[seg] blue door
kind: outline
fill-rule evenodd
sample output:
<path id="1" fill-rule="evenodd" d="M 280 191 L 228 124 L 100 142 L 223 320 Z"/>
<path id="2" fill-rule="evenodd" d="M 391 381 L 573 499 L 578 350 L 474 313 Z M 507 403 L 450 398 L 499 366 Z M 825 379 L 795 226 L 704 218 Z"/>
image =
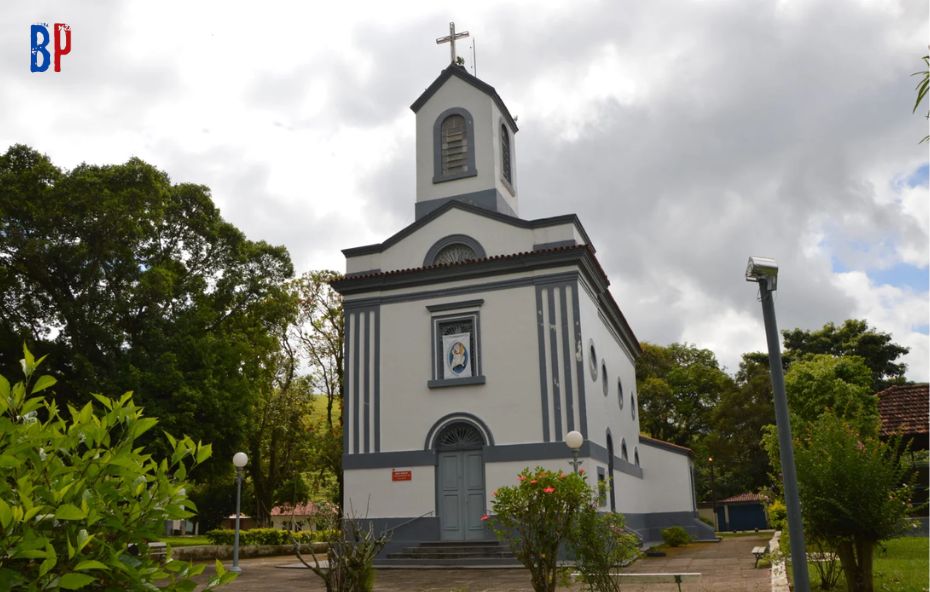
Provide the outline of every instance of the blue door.
<path id="1" fill-rule="evenodd" d="M 475 447 L 476 443 L 480 446 L 484 441 L 473 427 L 463 424 L 455 424 L 442 433 L 439 438 L 437 472 L 437 502 L 440 525 L 441 540 L 457 541 L 470 540 L 481 540 L 487 537 L 481 516 L 486 512 L 483 455 L 481 449 Z"/>

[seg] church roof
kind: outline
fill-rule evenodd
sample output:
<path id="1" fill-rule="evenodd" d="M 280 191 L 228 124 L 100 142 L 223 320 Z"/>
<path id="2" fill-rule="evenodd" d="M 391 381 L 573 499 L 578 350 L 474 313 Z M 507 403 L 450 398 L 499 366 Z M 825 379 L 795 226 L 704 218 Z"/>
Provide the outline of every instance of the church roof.
<path id="1" fill-rule="evenodd" d="M 532 220 L 526 220 L 463 202 L 453 199 L 435 209 L 380 243 L 344 249 L 341 252 L 347 257 L 380 253 L 416 231 L 451 209 L 455 208 L 502 222 L 517 227 L 527 229 L 533 229 L 560 225 L 568 223 L 574 224 L 586 243 L 591 244 L 590 239 L 577 216 L 573 214 L 563 215 Z"/>
<path id="2" fill-rule="evenodd" d="M 881 432 L 882 436 L 900 435 L 905 436 L 924 435 L 928 434 L 928 416 L 930 416 L 930 402 L 928 402 L 928 383 L 918 384 L 895 385 L 877 393 L 878 405 L 881 422 Z"/>
<path id="3" fill-rule="evenodd" d="M 686 447 L 652 437 L 642 433 L 640 433 L 639 439 L 641 444 L 645 444 L 681 454 L 685 454 L 693 457 L 694 453 L 691 449 Z"/>
<path id="4" fill-rule="evenodd" d="M 451 63 L 413 103 L 410 108 L 416 113 L 450 77 L 455 76 L 475 88 L 488 95 L 495 103 L 506 119 L 513 132 L 517 132 L 518 128 L 515 121 L 504 103 L 493 87 L 467 72 L 465 68 Z"/>

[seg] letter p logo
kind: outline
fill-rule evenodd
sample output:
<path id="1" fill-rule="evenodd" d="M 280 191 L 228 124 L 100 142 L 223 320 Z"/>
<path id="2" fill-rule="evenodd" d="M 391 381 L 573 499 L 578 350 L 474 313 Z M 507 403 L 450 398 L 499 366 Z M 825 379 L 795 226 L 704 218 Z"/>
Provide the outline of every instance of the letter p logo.
<path id="1" fill-rule="evenodd" d="M 50 36 L 47 23 L 37 23 L 30 26 L 31 54 L 30 68 L 31 72 L 46 72 L 52 60 L 50 53 L 47 47 L 50 41 Z M 54 23 L 54 72 L 61 72 L 61 56 L 70 54 L 71 48 L 71 27 L 64 23 Z"/>

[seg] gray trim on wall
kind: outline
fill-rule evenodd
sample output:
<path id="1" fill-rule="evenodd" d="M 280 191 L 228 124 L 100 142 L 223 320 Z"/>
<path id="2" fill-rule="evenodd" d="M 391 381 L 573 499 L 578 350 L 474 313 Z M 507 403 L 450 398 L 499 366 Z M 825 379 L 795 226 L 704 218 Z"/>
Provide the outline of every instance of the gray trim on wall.
<path id="1" fill-rule="evenodd" d="M 360 400 L 359 377 L 360 365 L 359 361 L 360 347 L 359 341 L 361 320 L 360 317 L 363 311 L 356 311 L 355 316 L 354 331 L 352 335 L 353 355 L 352 382 L 353 386 L 352 409 L 352 423 L 353 427 L 352 448 L 352 452 L 360 452 L 359 445 L 359 410 Z"/>
<path id="2" fill-rule="evenodd" d="M 363 419 L 364 423 L 363 440 L 363 448 L 364 452 L 372 452 L 371 441 L 370 418 L 372 402 L 370 399 L 371 386 L 370 382 L 371 354 L 371 324 L 373 313 L 368 310 L 361 314 L 365 314 L 364 358 L 365 360 L 363 385 L 364 389 Z"/>
<path id="3" fill-rule="evenodd" d="M 538 243 L 533 245 L 533 250 L 536 251 L 558 248 L 578 246 L 577 242 L 573 239 L 568 240 L 556 241 L 544 243 Z"/>
<path id="4" fill-rule="evenodd" d="M 542 425 L 543 441 L 548 443 L 551 439 L 549 426 L 548 393 L 546 374 L 546 365 L 544 345 L 546 320 L 545 310 L 543 310 L 542 297 L 543 286 L 537 285 L 535 290 L 536 298 L 537 326 L 539 371 L 540 375 L 539 379 L 541 400 Z"/>
<path id="5" fill-rule="evenodd" d="M 375 343 L 374 352 L 374 431 L 374 451 L 379 453 L 381 448 L 380 433 L 380 369 L 381 365 L 380 348 L 380 307 L 375 307 L 374 312 L 375 323 L 374 332 L 374 339 Z"/>
<path id="6" fill-rule="evenodd" d="M 343 430 L 343 450 L 349 453 L 349 433 L 351 405 L 348 389 L 349 385 L 347 383 L 344 387 L 343 399 L 344 403 L 341 410 Z M 348 365 L 350 358 L 349 353 L 350 337 L 353 324 L 351 320 L 352 313 L 349 309 L 344 307 L 343 311 L 344 325 L 344 331 L 343 356 L 344 364 Z M 347 381 L 351 375 L 347 367 L 345 375 Z"/>
<path id="7" fill-rule="evenodd" d="M 375 453 L 343 454 L 343 470 L 436 465 L 436 457 L 433 440 L 442 428 L 457 421 L 470 423 L 480 430 L 491 443 L 482 449 L 484 462 L 528 462 L 564 459 L 567 467 L 571 456 L 563 441 L 497 445 L 493 444 L 493 436 L 484 422 L 472 414 L 464 413 L 455 413 L 444 416 L 430 428 L 424 443 L 424 450 L 413 450 Z M 607 463 L 607 450 L 592 442 L 586 440 L 579 451 L 579 458 L 589 458 L 595 461 Z M 614 470 L 630 475 L 637 478 L 642 478 L 642 470 L 614 456 Z"/>
<path id="8" fill-rule="evenodd" d="M 513 217 L 517 217 L 515 212 L 496 188 L 482 190 L 415 202 L 415 219 L 420 219 L 450 202 L 457 202 Z"/>
<path id="9" fill-rule="evenodd" d="M 426 386 L 431 389 L 453 387 L 472 385 L 481 385 L 486 383 L 486 377 L 482 375 L 477 375 L 475 376 L 451 379 L 429 379 Z"/>
<path id="10" fill-rule="evenodd" d="M 697 540 L 706 541 L 713 541 L 717 540 L 712 528 L 699 520 L 697 512 L 691 511 L 681 511 L 677 512 L 635 513 L 624 513 L 627 527 L 637 532 L 645 542 L 657 542 L 662 541 L 661 530 L 673 526 L 681 526 L 693 537 Z"/>
<path id="11" fill-rule="evenodd" d="M 437 420 L 431 427 L 427 434 L 424 444 L 424 450 L 433 450 L 435 447 L 433 440 L 438 433 L 444 428 L 452 423 L 461 422 L 471 424 L 483 434 L 487 446 L 494 447 L 494 441 L 493 435 L 486 423 L 476 415 L 465 412 L 455 412 L 446 415 Z"/>
<path id="12" fill-rule="evenodd" d="M 440 312 L 452 310 L 457 310 L 481 307 L 485 301 L 482 299 L 476 299 L 474 300 L 455 302 L 432 305 L 427 305 L 426 307 L 429 312 Z"/>
<path id="13" fill-rule="evenodd" d="M 554 421 L 554 440 L 559 442 L 563 439 L 562 422 L 562 409 L 558 362 L 558 354 L 556 338 L 554 298 L 555 289 L 550 287 L 547 291 L 548 297 L 548 302 L 547 337 L 549 345 L 552 382 Z"/>
<path id="14" fill-rule="evenodd" d="M 587 422 L 585 379 L 583 356 L 573 356 L 576 361 L 576 374 L 578 381 L 578 394 L 580 414 L 580 431 L 586 439 L 589 437 Z M 579 282 L 574 282 L 569 285 L 572 292 L 573 299 L 572 303 L 573 329 L 574 342 L 577 344 L 583 343 L 581 327 L 580 302 L 580 293 L 578 290 L 578 284 L 581 283 L 579 277 Z"/>
<path id="15" fill-rule="evenodd" d="M 566 432 L 575 430 L 574 419 L 574 408 L 571 365 L 572 353 L 575 349 L 570 346 L 567 308 L 566 297 L 571 287 L 564 285 L 557 289 L 560 291 L 560 309 L 562 341 L 563 359 L 564 371 L 562 379 L 564 387 L 566 406 L 566 415 L 567 421 Z"/>
<path id="16" fill-rule="evenodd" d="M 510 215 L 468 203 L 462 199 L 442 198 L 444 202 L 423 216 L 417 217 L 415 221 L 397 232 L 381 243 L 378 243 L 343 249 L 342 253 L 348 258 L 363 255 L 380 253 L 418 230 L 450 209 L 458 209 L 501 222 L 518 228 L 531 229 L 544 228 L 566 224 L 572 224 L 581 236 L 585 244 L 594 251 L 593 245 L 576 214 L 569 214 L 532 220 L 526 220 Z M 430 200 L 422 203 L 428 203 L 439 200 Z M 458 198 L 472 194 L 461 194 Z"/>
<path id="17" fill-rule="evenodd" d="M 453 234 L 441 238 L 430 247 L 424 259 L 423 264 L 424 267 L 434 265 L 436 257 L 442 249 L 455 244 L 462 244 L 468 247 L 475 253 L 476 257 L 482 259 L 487 256 L 483 247 L 476 239 L 464 234 Z"/>
<path id="18" fill-rule="evenodd" d="M 434 171 L 432 181 L 435 184 L 478 175 L 475 164 L 475 134 L 473 117 L 469 111 L 461 107 L 452 107 L 440 113 L 434 123 L 433 128 L 433 157 Z M 445 120 L 453 115 L 459 115 L 464 119 L 466 130 L 466 164 L 465 171 L 449 174 L 442 174 L 442 125 Z"/>

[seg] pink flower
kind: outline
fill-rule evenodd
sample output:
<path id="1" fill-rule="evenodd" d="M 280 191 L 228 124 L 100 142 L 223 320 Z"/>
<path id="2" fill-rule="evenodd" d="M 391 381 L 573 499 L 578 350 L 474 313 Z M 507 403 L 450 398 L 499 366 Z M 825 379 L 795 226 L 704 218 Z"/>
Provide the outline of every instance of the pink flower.
<path id="1" fill-rule="evenodd" d="M 498 490 L 495 489 L 492 493 L 492 497 L 496 497 L 498 493 Z"/>
<path id="2" fill-rule="evenodd" d="M 543 489 L 544 494 L 545 493 L 551 493 L 555 491 L 555 488 L 550 486 Z"/>
<path id="3" fill-rule="evenodd" d="M 523 475 L 518 475 L 518 480 L 522 482 L 523 481 L 526 479 Z"/>
<path id="4" fill-rule="evenodd" d="M 535 479 L 534 479 L 530 481 L 530 484 L 533 485 L 537 484 L 537 480 Z"/>
<path id="5" fill-rule="evenodd" d="M 489 520 L 489 518 L 488 514 L 483 514 L 480 519 L 481 521 L 485 521 Z"/>
<path id="6" fill-rule="evenodd" d="M 585 470 L 583 469 L 579 469 L 578 473 L 579 475 L 583 475 L 585 474 Z"/>

